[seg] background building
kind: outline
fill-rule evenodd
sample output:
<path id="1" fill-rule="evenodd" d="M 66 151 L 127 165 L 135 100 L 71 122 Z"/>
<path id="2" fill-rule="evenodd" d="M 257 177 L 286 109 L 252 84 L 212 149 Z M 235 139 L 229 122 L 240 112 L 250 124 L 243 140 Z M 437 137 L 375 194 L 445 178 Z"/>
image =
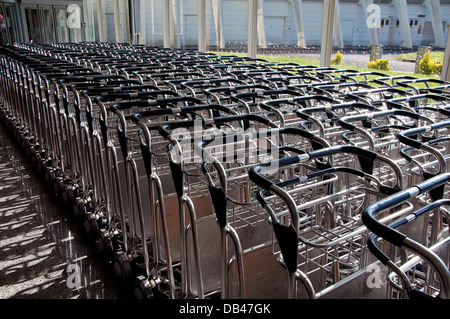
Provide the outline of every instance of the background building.
<path id="1" fill-rule="evenodd" d="M 156 46 L 169 46 L 175 48 L 198 48 L 198 24 L 199 0 L 64 0 L 60 1 L 40 0 L 13 0 L 0 2 L 0 11 L 4 17 L 1 30 L 3 43 L 17 41 L 41 43 L 94 41 L 111 42 L 123 42 Z M 361 46 L 376 44 L 409 48 L 425 45 L 443 49 L 450 24 L 450 0 L 340 0 L 336 2 L 335 18 L 333 28 L 333 45 L 338 48 Z M 321 45 L 323 1 L 303 0 L 257 0 L 258 46 L 262 48 L 281 45 L 305 47 Z M 205 0 L 205 46 L 213 48 L 248 44 L 248 0 Z M 70 11 L 70 5 L 78 5 L 80 22 L 68 27 L 75 15 L 74 11 Z M 375 32 L 371 32 L 367 24 L 368 20 L 376 22 Z M 379 7 L 379 19 L 373 20 L 377 11 Z"/>

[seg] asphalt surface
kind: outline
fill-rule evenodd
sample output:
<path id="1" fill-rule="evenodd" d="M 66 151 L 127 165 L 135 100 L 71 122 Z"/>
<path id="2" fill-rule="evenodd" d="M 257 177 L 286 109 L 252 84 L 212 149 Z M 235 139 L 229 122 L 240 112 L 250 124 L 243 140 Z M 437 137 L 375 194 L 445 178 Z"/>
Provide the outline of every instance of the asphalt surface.
<path id="1" fill-rule="evenodd" d="M 414 73 L 415 66 L 415 62 L 405 62 L 397 60 L 399 53 L 388 53 L 387 54 L 383 54 L 382 59 L 389 59 L 389 66 L 391 67 L 391 71 L 395 71 L 409 73 Z M 367 63 L 369 62 L 370 58 L 370 54 L 361 53 L 357 53 L 349 54 L 343 53 L 343 64 L 352 65 L 359 67 L 367 67 Z M 314 53 L 316 54 L 305 54 L 304 57 L 320 59 L 320 54 Z M 333 67 L 339 68 L 339 66 L 335 66 Z"/>
<path id="2" fill-rule="evenodd" d="M 406 53 L 417 52 L 417 48 L 409 49 L 405 49 L 394 47 L 383 48 L 382 59 L 389 59 L 389 64 L 391 68 L 391 71 L 395 71 L 409 73 L 414 73 L 415 66 L 415 62 L 396 60 L 401 54 Z M 269 46 L 263 49 L 261 48 L 258 49 L 258 54 L 267 55 L 292 55 L 307 58 L 311 58 L 320 59 L 320 48 L 316 47 L 309 47 L 305 49 L 298 48 L 291 46 Z M 352 65 L 359 67 L 366 67 L 370 59 L 371 47 L 347 47 L 349 48 L 340 49 L 334 48 L 332 51 L 332 56 L 339 50 L 343 55 L 343 64 Z M 239 52 L 246 52 L 246 46 L 235 44 L 227 47 L 224 51 Z M 334 67 L 339 68 L 339 66 L 335 66 Z"/>

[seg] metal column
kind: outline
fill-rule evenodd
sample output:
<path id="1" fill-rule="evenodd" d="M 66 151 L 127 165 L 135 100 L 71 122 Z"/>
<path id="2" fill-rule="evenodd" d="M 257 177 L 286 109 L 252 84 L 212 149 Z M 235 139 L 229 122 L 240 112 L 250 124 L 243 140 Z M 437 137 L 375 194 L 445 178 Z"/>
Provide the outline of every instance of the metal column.
<path id="1" fill-rule="evenodd" d="M 257 27 L 258 5 L 258 0 L 248 0 L 248 56 L 252 58 L 256 58 L 257 50 Z"/>
<path id="2" fill-rule="evenodd" d="M 333 28 L 333 24 L 335 8 L 335 0 L 324 0 L 322 22 L 322 29 L 321 46 L 320 67 L 330 67 L 331 61 L 332 42 Z"/>
<path id="3" fill-rule="evenodd" d="M 203 52 L 207 51 L 206 50 L 206 0 L 198 0 L 198 6 L 197 10 L 198 20 L 198 51 Z"/>

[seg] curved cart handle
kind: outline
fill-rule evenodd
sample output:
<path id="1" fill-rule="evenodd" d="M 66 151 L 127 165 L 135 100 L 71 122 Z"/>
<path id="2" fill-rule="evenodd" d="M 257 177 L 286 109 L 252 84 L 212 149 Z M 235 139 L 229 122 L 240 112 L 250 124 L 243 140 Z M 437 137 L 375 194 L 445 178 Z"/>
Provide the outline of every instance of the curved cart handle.
<path id="1" fill-rule="evenodd" d="M 296 110 L 296 115 L 305 120 L 309 120 L 314 117 L 310 115 L 310 113 L 319 112 L 327 112 L 348 108 L 354 108 L 363 109 L 371 111 L 375 110 L 374 106 L 369 104 L 358 102 L 353 102 L 349 103 L 341 103 L 324 106 L 320 106 L 310 107 L 305 108 Z"/>
<path id="2" fill-rule="evenodd" d="M 379 222 L 376 218 L 378 214 L 387 209 L 396 207 L 422 194 L 433 191 L 441 193 L 440 198 L 443 198 L 443 188 L 446 183 L 450 181 L 450 174 L 446 173 L 435 176 L 408 189 L 396 193 L 368 206 L 363 212 L 361 217 L 364 224 L 370 231 L 374 233 L 368 240 L 368 246 L 370 250 L 382 263 L 391 267 L 398 271 L 396 266 L 387 255 L 386 255 L 376 246 L 375 241 L 377 237 L 381 237 L 398 247 L 405 247 L 414 251 L 430 262 L 437 272 L 441 280 L 442 293 L 447 299 L 449 296 L 449 290 L 450 274 L 446 265 L 433 253 L 421 245 L 395 229 L 425 213 L 441 204 L 449 204 L 449 200 L 440 201 L 435 194 L 435 201 L 431 204 L 407 217 L 401 219 L 389 226 Z"/>
<path id="3" fill-rule="evenodd" d="M 402 87 L 408 88 L 412 88 L 414 90 L 418 93 L 420 93 L 420 90 L 417 88 L 411 85 L 408 84 L 413 83 L 425 83 L 428 90 L 430 88 L 429 83 L 436 83 L 441 85 L 444 84 L 449 83 L 447 82 L 442 80 L 430 78 L 426 78 L 424 79 L 409 79 L 405 80 L 397 81 L 397 84 Z"/>
<path id="4" fill-rule="evenodd" d="M 159 90 L 160 88 L 156 86 L 147 84 L 143 85 L 142 84 L 139 84 L 135 85 L 131 85 L 112 87 L 103 87 L 85 90 L 84 92 L 89 95 L 99 95 L 100 93 L 100 97 L 103 93 L 116 93 L 129 91 L 140 90 L 146 91 L 147 90 Z"/>
<path id="5" fill-rule="evenodd" d="M 305 138 L 310 142 L 313 150 L 317 150 L 323 148 L 330 147 L 330 144 L 324 139 L 303 129 L 291 127 L 283 127 L 279 128 L 274 128 L 252 132 L 251 135 L 256 138 L 265 137 L 289 135 L 294 135 Z M 214 136 L 212 139 L 200 141 L 198 145 L 205 163 L 214 165 L 219 172 L 223 172 L 223 176 L 225 176 L 225 171 L 222 166 L 221 161 L 212 154 L 205 150 L 209 145 L 218 141 L 220 145 L 226 145 L 228 141 L 235 141 L 244 140 L 250 136 L 245 132 L 233 132 L 231 133 L 225 133 L 219 136 Z M 273 153 L 277 152 L 281 154 L 285 154 L 285 152 L 289 152 L 297 154 L 305 154 L 305 151 L 294 146 L 285 146 L 281 141 L 281 145 L 277 145 L 259 150 L 258 149 L 259 154 Z M 233 160 L 240 156 L 236 154 L 230 155 Z M 222 162 L 224 162 L 230 157 L 222 157 Z M 204 173 L 209 174 L 206 165 L 205 167 Z M 222 182 L 222 188 L 226 188 L 225 183 Z M 221 181 L 225 181 L 224 177 Z"/>
<path id="6" fill-rule="evenodd" d="M 295 155 L 264 163 L 253 166 L 249 171 L 249 175 L 252 180 L 261 187 L 267 190 L 269 190 L 277 184 L 261 175 L 271 171 L 273 166 L 280 168 L 282 167 L 301 163 L 302 161 L 316 159 L 339 153 L 348 153 L 356 155 L 362 159 L 373 163 L 377 159 L 385 162 L 392 167 L 397 176 L 397 185 L 394 187 L 397 191 L 403 189 L 403 174 L 399 166 L 386 157 L 375 152 L 350 145 L 337 145 L 339 146 L 334 146 L 303 153 L 304 154 Z M 372 172 L 363 165 L 363 172 L 370 175 Z"/>
<path id="7" fill-rule="evenodd" d="M 434 121 L 428 118 L 417 113 L 404 110 L 399 110 L 396 109 L 392 110 L 357 115 L 340 117 L 337 122 L 341 127 L 346 129 L 351 132 L 357 132 L 365 137 L 369 143 L 370 149 L 375 151 L 375 143 L 372 136 L 369 134 L 373 130 L 370 124 L 369 120 L 390 116 L 399 116 L 408 117 L 416 121 L 421 119 L 429 123 L 434 123 Z M 364 129 L 359 127 L 351 122 L 360 122 L 364 125 Z M 400 128 L 400 126 L 391 126 L 387 125 L 383 128 L 393 127 Z M 405 129 L 412 127 L 410 125 L 409 127 L 405 127 Z"/>
<path id="8" fill-rule="evenodd" d="M 394 81 L 397 80 L 403 79 L 408 80 L 414 80 L 418 78 L 411 76 L 387 76 L 385 77 L 377 78 L 373 79 L 374 83 L 385 86 L 386 85 L 390 85 L 391 87 L 394 85 Z M 391 81 L 392 84 L 388 84 L 384 81 Z"/>
<path id="9" fill-rule="evenodd" d="M 275 90 L 271 89 L 273 90 L 256 91 L 252 92 L 238 93 L 231 96 L 231 99 L 235 101 L 240 101 L 240 99 L 245 98 L 254 98 L 264 96 L 276 95 L 283 94 L 290 94 L 296 96 L 300 96 L 301 94 L 302 93 L 293 90 L 287 89 L 281 89 Z"/>
<path id="10" fill-rule="evenodd" d="M 306 160 L 306 161 L 316 159 L 320 160 L 324 157 L 335 154 L 344 153 L 353 154 L 357 156 L 361 166 L 361 170 L 368 175 L 373 175 L 373 165 L 376 160 L 386 163 L 394 172 L 396 179 L 395 185 L 391 186 L 385 185 L 380 185 L 380 191 L 386 194 L 390 194 L 395 193 L 404 188 L 404 179 L 402 170 L 396 163 L 389 158 L 385 156 L 372 151 L 351 145 L 340 145 L 314 150 L 303 154 L 295 155 L 290 157 L 282 158 L 278 160 L 257 165 L 251 169 L 252 173 L 251 174 L 259 173 L 260 177 L 255 177 L 262 188 L 270 189 L 272 182 L 261 175 L 269 171 L 275 167 L 281 167 L 300 163 Z M 322 169 L 330 167 L 330 163 L 322 163 L 317 163 Z"/>
<path id="11" fill-rule="evenodd" d="M 271 218 L 271 222 L 282 254 L 287 268 L 290 273 L 296 273 L 298 265 L 298 243 L 300 239 L 298 236 L 298 225 L 299 219 L 298 210 L 294 200 L 283 188 L 293 183 L 303 180 L 339 172 L 345 172 L 366 178 L 367 174 L 359 170 L 347 167 L 334 167 L 319 171 L 278 183 L 273 182 L 260 175 L 260 171 L 261 165 L 254 165 L 249 172 L 249 176 L 251 180 L 262 188 L 257 194 L 257 199 L 263 207 L 268 211 Z M 276 194 L 283 200 L 287 207 L 290 214 L 290 224 L 286 225 L 282 224 L 262 196 L 265 192 Z M 297 163 L 296 156 L 282 160 L 283 166 Z"/>
<path id="12" fill-rule="evenodd" d="M 117 100 L 120 100 L 116 103 L 124 103 L 128 100 L 133 99 L 141 99 L 147 97 L 162 95 L 166 95 L 181 98 L 181 96 L 177 92 L 170 90 L 160 90 L 144 91 L 140 90 L 138 91 L 124 90 L 115 92 L 111 91 L 99 96 L 94 96 L 96 92 L 93 92 L 93 96 L 97 97 L 99 101 L 106 102 Z M 162 105 L 165 101 L 159 101 Z M 127 102 L 132 104 L 132 101 Z M 98 95 L 98 91 L 97 94 Z"/>
<path id="13" fill-rule="evenodd" d="M 117 79 L 128 80 L 124 77 L 119 75 L 110 75 L 96 74 L 92 74 L 94 75 L 82 76 L 70 76 L 59 79 L 59 82 L 63 83 L 80 82 L 96 81 L 101 80 L 108 80 Z"/>
<path id="14" fill-rule="evenodd" d="M 450 120 L 446 120 L 438 123 L 434 123 L 430 125 L 417 127 L 402 131 L 397 134 L 397 139 L 402 143 L 406 145 L 417 149 L 421 149 L 425 150 L 430 153 L 437 158 L 440 166 L 440 173 L 444 173 L 446 169 L 446 161 L 443 154 L 434 148 L 428 144 L 430 143 L 422 142 L 409 136 L 416 136 L 422 133 L 428 132 L 442 128 L 450 128 Z"/>
<path id="15" fill-rule="evenodd" d="M 270 127 L 277 128 L 279 126 L 268 119 L 262 116 L 253 114 L 238 114 L 240 115 L 228 116 L 222 116 L 209 119 L 203 119 L 199 122 L 200 121 L 176 121 L 161 126 L 160 129 L 161 135 L 167 138 L 171 135 L 169 131 L 180 128 L 187 128 L 192 127 L 195 125 L 207 126 L 210 125 L 224 124 L 228 122 L 239 121 L 254 121 Z"/>
<path id="16" fill-rule="evenodd" d="M 445 84 L 436 87 L 428 88 L 428 90 L 430 93 L 443 94 L 446 92 L 442 92 L 449 89 L 450 88 L 450 84 L 449 82 L 445 82 Z"/>
<path id="17" fill-rule="evenodd" d="M 430 99 L 439 102 L 446 102 L 447 98 L 444 96 L 437 94 L 426 93 L 424 94 L 415 94 L 409 95 L 402 97 L 390 99 L 386 101 L 385 101 L 388 108 L 404 109 L 405 107 L 405 106 L 399 103 L 404 102 L 408 102 L 409 106 L 407 107 L 405 108 L 409 109 L 413 110 L 418 106 L 413 106 L 412 104 L 421 99 Z"/>

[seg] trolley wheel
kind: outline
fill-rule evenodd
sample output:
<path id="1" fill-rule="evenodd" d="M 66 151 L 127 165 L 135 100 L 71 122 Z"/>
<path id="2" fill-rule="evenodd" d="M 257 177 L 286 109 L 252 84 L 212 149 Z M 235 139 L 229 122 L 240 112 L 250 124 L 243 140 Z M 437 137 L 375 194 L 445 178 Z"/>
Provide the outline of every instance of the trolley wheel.
<path id="1" fill-rule="evenodd" d="M 110 235 L 107 229 L 101 229 L 97 240 L 97 245 L 98 251 L 103 260 L 107 262 L 111 262 L 113 259 L 114 250 L 114 246 Z"/>
<path id="2" fill-rule="evenodd" d="M 33 151 L 31 142 L 28 140 L 27 146 L 25 150 L 27 157 L 28 158 L 29 158 L 33 155 L 32 154 Z"/>
<path id="3" fill-rule="evenodd" d="M 66 186 L 63 191 L 61 195 L 63 202 L 66 205 L 73 205 L 75 197 L 74 191 L 68 187 Z"/>
<path id="4" fill-rule="evenodd" d="M 84 229 L 89 239 L 94 239 L 98 237 L 99 233 L 99 228 L 98 223 L 96 217 L 94 213 L 90 213 L 85 216 L 84 224 Z"/>
<path id="5" fill-rule="evenodd" d="M 33 165 L 38 166 L 38 164 L 40 161 L 40 160 L 39 156 L 35 150 L 32 150 L 31 153 L 32 153 L 31 156 L 31 160 L 33 164 Z"/>
<path id="6" fill-rule="evenodd" d="M 73 210 L 73 214 L 76 219 L 80 221 L 83 221 L 85 216 L 86 216 L 87 212 L 84 202 L 82 198 L 76 198 L 74 203 Z"/>
<path id="7" fill-rule="evenodd" d="M 132 271 L 131 264 L 126 255 L 123 251 L 120 251 L 115 253 L 114 258 L 114 265 L 113 263 L 114 275 L 116 279 L 117 279 L 119 283 L 126 286 L 132 283 L 132 279 L 133 275 Z"/>
<path id="8" fill-rule="evenodd" d="M 54 171 L 50 168 L 48 168 L 44 173 L 44 179 L 46 183 L 50 183 L 54 181 L 56 177 Z"/>
<path id="9" fill-rule="evenodd" d="M 23 149 L 27 149 L 28 147 L 28 140 L 27 136 L 23 135 L 21 139 L 21 145 Z"/>
<path id="10" fill-rule="evenodd" d="M 56 177 L 53 181 L 53 189 L 55 193 L 59 195 L 63 193 L 65 186 L 62 177 Z"/>
<path id="11" fill-rule="evenodd" d="M 45 161 L 44 157 L 39 157 L 36 163 L 37 169 L 40 174 L 45 174 L 45 173 L 47 170 L 48 169 L 45 163 Z"/>
<path id="12" fill-rule="evenodd" d="M 148 279 L 143 276 L 138 276 L 135 281 L 134 290 L 134 297 L 137 299 L 154 299 L 153 291 L 150 283 Z"/>

